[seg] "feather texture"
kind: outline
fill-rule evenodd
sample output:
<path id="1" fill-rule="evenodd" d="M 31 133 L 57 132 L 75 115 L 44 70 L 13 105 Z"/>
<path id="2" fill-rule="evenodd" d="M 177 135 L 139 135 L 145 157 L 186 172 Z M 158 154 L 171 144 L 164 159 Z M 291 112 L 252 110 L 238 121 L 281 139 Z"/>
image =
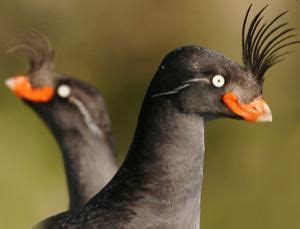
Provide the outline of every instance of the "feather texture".
<path id="1" fill-rule="evenodd" d="M 262 80 L 265 73 L 269 68 L 278 63 L 284 60 L 284 56 L 291 52 L 286 50 L 286 48 L 292 45 L 299 44 L 300 42 L 296 37 L 298 36 L 295 32 L 295 28 L 289 28 L 288 23 L 284 22 L 282 23 L 278 21 L 289 11 L 286 11 L 281 13 L 269 22 L 265 22 L 263 14 L 266 9 L 268 5 L 262 8 L 253 18 L 248 24 L 249 16 L 252 7 L 252 3 L 248 9 L 243 23 L 242 36 L 243 61 L 246 68 L 250 71 L 256 76 L 258 80 Z"/>
<path id="2" fill-rule="evenodd" d="M 19 54 L 26 57 L 29 63 L 30 68 L 28 73 L 33 73 L 37 72 L 43 68 L 45 68 L 52 72 L 55 66 L 54 62 L 55 58 L 55 51 L 53 47 L 47 37 L 41 33 L 36 31 L 32 31 L 21 36 L 14 41 L 12 46 L 9 48 L 8 53 L 14 53 Z"/>

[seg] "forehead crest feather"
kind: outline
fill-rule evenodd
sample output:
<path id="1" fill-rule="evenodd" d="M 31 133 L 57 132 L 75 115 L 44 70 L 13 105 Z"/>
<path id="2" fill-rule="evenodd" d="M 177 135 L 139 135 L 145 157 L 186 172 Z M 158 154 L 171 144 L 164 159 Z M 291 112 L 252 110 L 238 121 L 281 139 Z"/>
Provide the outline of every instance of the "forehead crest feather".
<path id="1" fill-rule="evenodd" d="M 269 22 L 264 21 L 263 11 L 264 12 L 268 6 L 268 5 L 261 9 L 253 18 L 248 25 L 249 15 L 252 7 L 252 3 L 248 9 L 243 23 L 242 36 L 243 61 L 246 69 L 253 73 L 253 74 L 258 80 L 262 80 L 265 73 L 269 68 L 278 63 L 284 60 L 284 56 L 291 52 L 286 50 L 286 48 L 292 45 L 300 43 L 300 41 L 294 38 L 298 35 L 295 32 L 295 28 L 289 28 L 286 22 L 283 23 L 278 21 L 288 12 L 286 11 L 281 13 Z"/>
<path id="2" fill-rule="evenodd" d="M 29 64 L 29 69 L 28 74 L 33 84 L 47 84 L 49 87 L 51 84 L 53 74 L 54 76 L 55 60 L 55 51 L 53 47 L 47 37 L 41 33 L 36 31 L 32 31 L 25 34 L 16 39 L 15 40 L 7 52 L 17 54 L 24 56 L 27 60 Z"/>

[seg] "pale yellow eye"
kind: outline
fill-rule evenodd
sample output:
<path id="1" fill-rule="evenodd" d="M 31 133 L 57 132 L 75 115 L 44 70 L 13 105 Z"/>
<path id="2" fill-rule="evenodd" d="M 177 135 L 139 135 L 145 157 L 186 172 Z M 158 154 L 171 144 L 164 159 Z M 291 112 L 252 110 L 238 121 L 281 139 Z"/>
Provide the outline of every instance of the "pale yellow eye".
<path id="1" fill-rule="evenodd" d="M 213 86 L 218 87 L 216 88 L 220 88 L 224 86 L 225 84 L 225 78 L 221 75 L 216 75 L 212 78 L 212 82 Z"/>
<path id="2" fill-rule="evenodd" d="M 71 93 L 71 88 L 67 85 L 60 85 L 57 90 L 57 93 L 60 97 L 65 98 L 69 97 Z"/>

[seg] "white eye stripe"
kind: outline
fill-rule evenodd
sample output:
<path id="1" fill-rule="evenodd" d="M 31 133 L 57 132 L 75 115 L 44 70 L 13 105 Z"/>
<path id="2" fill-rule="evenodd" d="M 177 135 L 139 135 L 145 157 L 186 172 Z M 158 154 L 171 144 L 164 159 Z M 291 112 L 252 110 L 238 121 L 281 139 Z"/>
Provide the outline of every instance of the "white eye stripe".
<path id="1" fill-rule="evenodd" d="M 212 78 L 212 82 L 213 86 L 218 87 L 216 88 L 220 88 L 224 86 L 225 84 L 225 78 L 221 75 L 216 75 Z"/>
<path id="2" fill-rule="evenodd" d="M 206 78 L 196 78 L 185 81 L 185 84 L 176 88 L 172 90 L 155 94 L 151 96 L 153 98 L 162 96 L 167 95 L 175 94 L 179 93 L 182 89 L 189 87 L 193 83 L 198 83 L 211 84 L 211 83 L 210 79 Z M 225 78 L 221 75 L 215 75 L 212 80 L 212 85 L 218 88 L 219 88 L 223 87 L 225 84 Z"/>
<path id="3" fill-rule="evenodd" d="M 85 106 L 81 101 L 72 96 L 69 99 L 69 100 L 72 104 L 76 105 L 79 110 L 79 111 L 83 117 L 86 124 L 91 131 L 95 134 L 102 137 L 103 136 L 103 132 L 102 131 L 93 120 L 93 119 L 87 108 Z"/>
<path id="4" fill-rule="evenodd" d="M 196 78 L 186 81 L 186 83 L 198 83 L 196 82 L 210 83 L 210 80 L 206 78 Z"/>
<path id="5" fill-rule="evenodd" d="M 63 84 L 59 86 L 57 90 L 57 93 L 60 97 L 65 98 L 69 97 L 71 93 L 71 89 L 68 85 L 64 84 Z"/>
<path id="6" fill-rule="evenodd" d="M 181 90 L 191 85 L 187 84 L 185 84 L 181 86 L 174 89 L 173 90 L 160 93 L 159 93 L 152 95 L 152 98 L 161 96 L 165 95 L 176 94 Z"/>
<path id="7" fill-rule="evenodd" d="M 197 83 L 202 82 L 200 83 L 205 83 L 209 84 L 210 82 L 210 80 L 205 78 L 196 78 L 189 80 L 185 82 L 185 84 L 174 89 L 173 90 L 160 93 L 158 93 L 151 96 L 153 97 L 151 98 L 158 97 L 166 95 L 176 94 L 178 93 L 183 89 L 190 86 L 191 83 Z"/>

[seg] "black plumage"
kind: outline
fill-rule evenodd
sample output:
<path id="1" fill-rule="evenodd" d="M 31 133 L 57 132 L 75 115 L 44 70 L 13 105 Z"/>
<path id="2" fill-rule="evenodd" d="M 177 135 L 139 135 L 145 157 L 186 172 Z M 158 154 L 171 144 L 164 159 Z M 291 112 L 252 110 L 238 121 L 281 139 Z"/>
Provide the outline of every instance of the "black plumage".
<path id="1" fill-rule="evenodd" d="M 288 11 L 281 13 L 269 22 L 265 22 L 264 19 L 263 13 L 268 6 L 266 6 L 259 11 L 253 18 L 247 28 L 249 14 L 251 10 L 252 6 L 251 4 L 248 9 L 243 23 L 242 36 L 243 56 L 243 60 L 245 67 L 253 73 L 258 79 L 262 80 L 265 73 L 269 68 L 278 63 L 284 60 L 283 57 L 291 52 L 284 49 L 296 44 L 300 43 L 300 41 L 296 39 L 297 35 L 295 32 L 296 28 L 289 28 L 287 22 L 279 23 L 279 21 Z"/>
<path id="2" fill-rule="evenodd" d="M 221 54 L 206 48 L 195 46 L 182 47 L 171 52 L 165 57 L 147 89 L 138 120 L 136 130 L 126 158 L 120 169 L 107 186 L 96 195 L 83 207 L 69 214 L 65 213 L 49 218 L 39 225 L 42 228 L 94 228 L 117 229 L 145 228 L 150 229 L 165 229 L 200 228 L 200 199 L 203 175 L 204 151 L 204 127 L 207 122 L 219 118 L 225 118 L 245 119 L 244 114 L 259 111 L 266 118 L 261 121 L 271 121 L 271 113 L 267 105 L 261 100 L 263 83 L 262 78 L 265 68 L 270 64 L 254 66 L 251 47 L 257 43 L 252 41 L 253 26 L 248 30 L 249 38 L 243 45 L 245 67 L 240 65 Z M 229 94 L 235 99 L 226 104 L 224 97 Z M 257 57 L 269 57 L 265 52 L 259 52 Z M 242 32 L 244 38 L 245 24 Z M 246 22 L 249 13 L 249 9 L 245 20 Z M 257 107 L 253 104 L 263 104 Z M 214 83 L 215 78 L 220 79 Z"/>
<path id="3" fill-rule="evenodd" d="M 45 123 L 53 134 L 60 148 L 64 161 L 65 168 L 70 200 L 70 209 L 78 208 L 88 201 L 94 194 L 107 184 L 116 171 L 118 166 L 117 166 L 112 137 L 111 123 L 104 99 L 98 90 L 93 86 L 87 83 L 66 75 L 55 72 L 55 52 L 53 47 L 45 35 L 34 31 L 23 35 L 15 41 L 9 52 L 20 54 L 26 57 L 29 64 L 29 71 L 22 78 L 26 77 L 29 81 L 30 87 L 28 90 L 39 90 L 40 88 L 47 87 L 53 90 L 53 95 L 46 101 L 41 102 L 31 100 L 30 97 L 23 97 L 21 91 L 18 95 L 25 103 L 34 110 Z M 13 81 L 17 82 L 19 77 L 14 77 L 9 80 L 8 86 L 14 91 Z M 62 97 L 59 93 L 61 86 L 70 94 L 66 94 Z"/>
<path id="4" fill-rule="evenodd" d="M 50 78 L 54 77 L 56 74 L 54 70 L 55 68 L 55 50 L 51 43 L 45 35 L 37 31 L 30 31 L 32 32 L 25 33 L 14 40 L 13 41 L 8 50 L 8 53 L 17 54 L 26 58 L 29 64 L 28 76 L 29 75 L 34 87 L 35 86 L 42 86 L 42 84 L 48 85 L 48 86 L 52 85 L 52 81 Z"/>

